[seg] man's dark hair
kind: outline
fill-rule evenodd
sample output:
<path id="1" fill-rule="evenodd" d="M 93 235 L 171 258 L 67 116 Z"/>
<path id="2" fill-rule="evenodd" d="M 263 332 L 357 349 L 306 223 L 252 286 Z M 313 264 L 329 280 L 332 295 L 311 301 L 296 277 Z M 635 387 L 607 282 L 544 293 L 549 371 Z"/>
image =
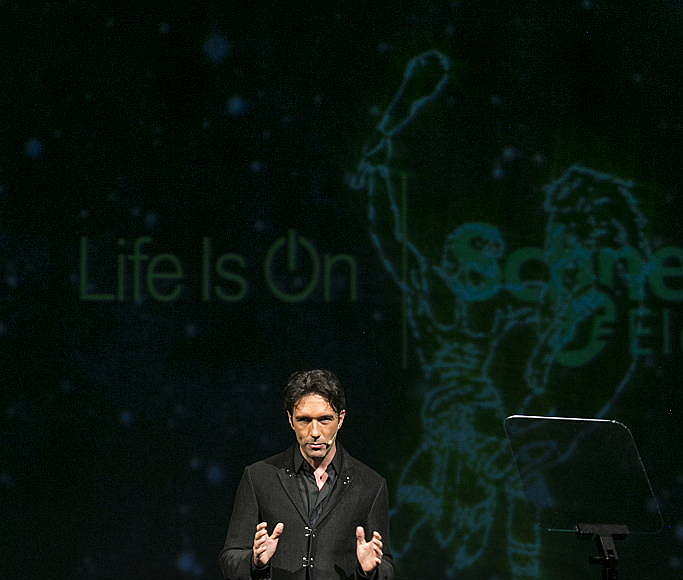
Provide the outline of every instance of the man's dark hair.
<path id="1" fill-rule="evenodd" d="M 310 394 L 317 394 L 324 398 L 337 413 L 346 408 L 346 402 L 344 390 L 337 376 L 328 370 L 318 369 L 306 371 L 297 371 L 291 374 L 283 391 L 283 402 L 285 410 L 292 414 L 296 403 L 303 397 Z"/>

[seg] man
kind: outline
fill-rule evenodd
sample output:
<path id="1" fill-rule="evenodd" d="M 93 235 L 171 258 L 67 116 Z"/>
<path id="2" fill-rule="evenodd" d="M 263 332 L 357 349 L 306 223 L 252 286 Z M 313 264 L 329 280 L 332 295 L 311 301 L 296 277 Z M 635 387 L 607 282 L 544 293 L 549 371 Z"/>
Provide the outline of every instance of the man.
<path id="1" fill-rule="evenodd" d="M 344 390 L 335 374 L 323 369 L 292 373 L 284 390 L 284 404 L 288 419 L 298 441 L 290 449 L 246 467 L 236 494 L 225 545 L 219 556 L 219 563 L 225 580 L 248 580 L 266 578 L 273 580 L 359 580 L 365 578 L 376 580 L 393 580 L 393 560 L 388 551 L 389 532 L 387 487 L 384 478 L 348 454 L 336 440 L 346 414 Z"/>

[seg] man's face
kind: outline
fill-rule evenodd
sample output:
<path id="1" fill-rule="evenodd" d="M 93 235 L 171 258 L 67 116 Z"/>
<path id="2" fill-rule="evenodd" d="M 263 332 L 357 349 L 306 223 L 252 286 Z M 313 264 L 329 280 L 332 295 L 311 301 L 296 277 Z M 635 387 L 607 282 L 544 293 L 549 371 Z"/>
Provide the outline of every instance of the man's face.
<path id="1" fill-rule="evenodd" d="M 336 435 L 344 420 L 345 411 L 335 412 L 330 403 L 318 394 L 310 394 L 302 397 L 295 405 L 292 414 L 288 413 L 289 420 L 303 454 L 312 463 L 319 464 L 335 446 Z"/>

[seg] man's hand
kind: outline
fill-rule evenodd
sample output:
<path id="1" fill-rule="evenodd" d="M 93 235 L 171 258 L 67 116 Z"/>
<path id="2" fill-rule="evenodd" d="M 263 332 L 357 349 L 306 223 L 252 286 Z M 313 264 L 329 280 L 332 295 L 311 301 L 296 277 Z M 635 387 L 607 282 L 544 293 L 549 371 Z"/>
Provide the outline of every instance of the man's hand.
<path id="1" fill-rule="evenodd" d="M 275 527 L 271 536 L 269 536 L 266 528 L 268 522 L 262 522 L 257 525 L 253 545 L 253 564 L 257 567 L 263 567 L 268 563 L 276 551 L 280 535 L 282 534 L 284 527 L 284 523 L 278 523 Z"/>
<path id="2" fill-rule="evenodd" d="M 356 529 L 357 549 L 357 557 L 362 569 L 366 574 L 372 572 L 381 563 L 382 557 L 382 546 L 381 535 L 375 530 L 371 541 L 367 542 L 365 538 L 365 533 L 363 527 L 358 526 Z"/>

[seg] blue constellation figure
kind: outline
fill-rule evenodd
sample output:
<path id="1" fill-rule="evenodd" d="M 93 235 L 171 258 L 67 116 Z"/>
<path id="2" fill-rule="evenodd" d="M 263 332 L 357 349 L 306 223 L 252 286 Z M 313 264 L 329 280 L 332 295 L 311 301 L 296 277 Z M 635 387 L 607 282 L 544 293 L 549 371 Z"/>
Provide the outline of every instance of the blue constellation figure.
<path id="1" fill-rule="evenodd" d="M 397 194 L 398 182 L 392 142 L 414 119 L 429 102 L 437 98 L 445 86 L 451 66 L 448 57 L 431 50 L 409 61 L 401 86 L 378 125 L 374 145 L 366 150 L 353 186 L 367 190 L 372 239 L 385 267 L 405 295 L 408 320 L 422 369 L 430 388 L 426 394 L 421 413 L 425 438 L 406 465 L 399 483 L 395 519 L 395 549 L 400 557 L 412 550 L 415 539 L 427 529 L 442 548 L 449 551 L 447 570 L 452 575 L 473 565 L 487 549 L 500 493 L 501 481 L 510 471 L 510 462 L 499 430 L 506 411 L 499 392 L 491 380 L 489 370 L 499 343 L 509 331 L 531 314 L 531 308 L 497 310 L 488 325 L 474 324 L 473 305 L 497 293 L 500 289 L 498 260 L 504 253 L 504 240 L 496 227 L 482 223 L 466 224 L 454 230 L 446 239 L 440 264 L 433 265 L 406 236 Z M 441 284 L 454 298 L 452 309 L 445 318 L 435 313 L 433 292 Z M 392 260 L 399 252 L 404 245 L 410 256 L 409 274 L 403 278 Z M 531 557 L 535 564 L 535 542 L 508 549 Z M 432 91 L 420 95 L 419 88 L 425 85 L 425 75 L 433 78 Z"/>
<path id="2" fill-rule="evenodd" d="M 405 215 L 399 198 L 401 178 L 393 143 L 429 103 L 440 97 L 448 80 L 452 62 L 440 52 L 429 51 L 410 60 L 399 88 L 379 122 L 350 186 L 367 191 L 370 236 L 383 264 L 404 295 L 407 319 L 427 387 L 421 411 L 424 437 L 402 471 L 393 516 L 395 553 L 405 559 L 428 533 L 447 554 L 445 572 L 450 578 L 475 565 L 488 550 L 496 518 L 504 519 L 506 530 L 506 560 L 511 578 L 539 578 L 540 534 L 519 512 L 524 500 L 500 426 L 508 411 L 501 389 L 493 383 L 490 370 L 501 344 L 517 326 L 524 325 L 533 330 L 536 342 L 523 373 L 529 392 L 514 412 L 536 409 L 552 410 L 552 397 L 548 397 L 551 370 L 559 363 L 568 366 L 582 364 L 598 353 L 604 325 L 614 322 L 614 302 L 598 284 L 591 265 L 597 252 L 609 249 L 617 252 L 633 244 L 645 255 L 650 252 L 643 234 L 644 220 L 630 191 L 631 184 L 577 165 L 569 168 L 561 178 L 547 187 L 545 210 L 549 216 L 542 256 L 550 271 L 549 280 L 522 283 L 537 292 L 536 306 L 513 306 L 518 300 L 489 312 L 480 304 L 504 290 L 499 261 L 505 251 L 504 238 L 494 225 L 470 222 L 453 230 L 445 239 L 440 262 L 436 265 L 418 249 L 405 232 Z M 633 375 L 636 360 L 632 361 L 610 400 L 595 415 L 603 415 Z M 571 348 L 584 324 L 592 325 L 595 340 L 584 348 Z M 437 312 L 439 286 L 450 296 L 448 313 Z M 403 250 L 406 258 L 402 269 L 398 258 Z M 615 209 L 625 218 L 615 219 Z"/>

